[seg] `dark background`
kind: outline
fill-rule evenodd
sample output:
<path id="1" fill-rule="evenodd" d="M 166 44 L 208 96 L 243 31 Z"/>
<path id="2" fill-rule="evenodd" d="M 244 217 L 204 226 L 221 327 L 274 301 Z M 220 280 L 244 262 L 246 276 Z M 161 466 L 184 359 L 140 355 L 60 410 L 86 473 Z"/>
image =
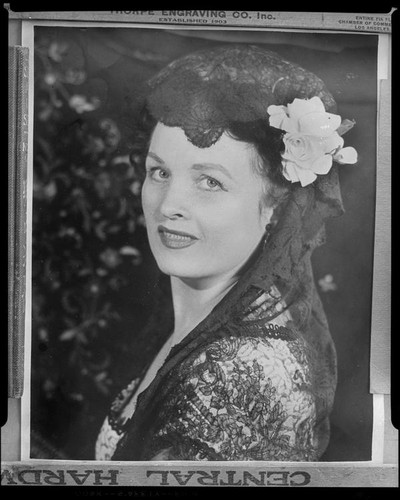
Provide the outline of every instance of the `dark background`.
<path id="1" fill-rule="evenodd" d="M 369 367 L 376 157 L 376 102 L 377 36 L 236 31 L 172 31 L 157 29 L 35 27 L 35 76 L 32 319 L 31 457 L 37 458 L 93 459 L 94 442 L 111 400 L 123 385 L 135 375 L 157 345 L 157 339 L 143 338 L 141 330 L 151 310 L 156 268 L 147 244 L 140 203 L 140 181 L 127 156 L 135 142 L 134 127 L 143 92 L 144 82 L 168 62 L 183 54 L 222 43 L 247 42 L 261 44 L 313 72 L 323 79 L 338 103 L 338 113 L 344 118 L 355 119 L 356 125 L 345 137 L 345 144 L 354 146 L 360 155 L 358 165 L 341 167 L 340 175 L 346 215 L 328 222 L 328 243 L 316 250 L 313 259 L 315 279 L 326 311 L 338 354 L 339 379 L 332 419 L 332 439 L 323 460 L 330 461 L 371 460 L 372 397 L 369 393 Z"/>

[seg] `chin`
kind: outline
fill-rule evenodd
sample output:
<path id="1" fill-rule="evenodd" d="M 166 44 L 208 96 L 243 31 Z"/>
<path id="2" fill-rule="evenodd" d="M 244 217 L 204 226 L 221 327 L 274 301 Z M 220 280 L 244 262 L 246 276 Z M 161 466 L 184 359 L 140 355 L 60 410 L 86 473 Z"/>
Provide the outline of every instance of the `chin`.
<path id="1" fill-rule="evenodd" d="M 193 261 L 186 263 L 181 261 L 179 262 L 175 259 L 166 259 L 164 258 L 160 259 L 156 259 L 157 264 L 161 272 L 167 275 L 176 277 L 189 279 L 191 278 L 195 279 L 197 278 L 201 278 L 203 274 L 199 275 L 200 266 L 196 266 Z"/>
<path id="2" fill-rule="evenodd" d="M 164 247 L 156 240 L 155 244 L 151 245 L 151 249 L 157 265 L 161 272 L 167 275 L 185 278 L 195 277 L 203 267 L 198 258 L 193 251 L 192 247 L 185 249 L 168 249 Z"/>

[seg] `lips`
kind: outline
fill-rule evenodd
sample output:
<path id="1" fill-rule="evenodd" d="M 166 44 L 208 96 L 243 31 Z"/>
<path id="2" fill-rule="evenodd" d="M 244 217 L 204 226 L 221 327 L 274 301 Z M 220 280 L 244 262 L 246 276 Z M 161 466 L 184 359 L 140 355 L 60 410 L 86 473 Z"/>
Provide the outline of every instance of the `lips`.
<path id="1" fill-rule="evenodd" d="M 158 228 L 158 232 L 160 236 L 161 241 L 166 248 L 174 249 L 178 249 L 185 248 L 192 245 L 198 241 L 198 238 L 188 233 L 180 231 L 170 229 L 160 225 Z"/>

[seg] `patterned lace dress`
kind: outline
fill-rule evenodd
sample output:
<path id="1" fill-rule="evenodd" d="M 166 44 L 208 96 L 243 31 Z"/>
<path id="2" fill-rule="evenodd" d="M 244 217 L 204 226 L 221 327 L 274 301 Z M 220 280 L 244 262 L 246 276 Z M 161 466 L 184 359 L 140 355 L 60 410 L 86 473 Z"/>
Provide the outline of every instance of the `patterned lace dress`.
<path id="1" fill-rule="evenodd" d="M 292 314 L 275 286 L 266 291 L 259 292 L 239 318 L 232 318 L 223 325 L 207 332 L 207 324 L 194 329 L 206 340 L 194 346 L 190 339 L 185 339 L 172 349 L 150 387 L 139 396 L 141 379 L 134 379 L 114 401 L 101 429 L 96 445 L 96 460 L 268 460 L 303 461 L 318 460 L 327 445 L 329 437 L 329 414 L 335 390 L 335 353 L 330 338 L 321 336 L 321 327 L 327 331 L 325 319 L 314 314 L 308 324 L 309 330 L 305 336 L 297 327 Z M 308 316 L 308 301 L 298 302 L 295 313 Z M 132 419 L 123 411 L 133 397 Z M 315 292 L 311 302 L 319 301 Z"/>

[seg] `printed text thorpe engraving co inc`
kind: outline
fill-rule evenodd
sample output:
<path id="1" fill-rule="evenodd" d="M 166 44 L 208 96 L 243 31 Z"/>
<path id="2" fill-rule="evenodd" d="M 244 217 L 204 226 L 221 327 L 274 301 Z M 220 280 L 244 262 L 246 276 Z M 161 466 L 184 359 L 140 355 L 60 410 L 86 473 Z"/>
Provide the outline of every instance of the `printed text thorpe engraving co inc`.
<path id="1" fill-rule="evenodd" d="M 234 11 L 227 13 L 227 11 L 219 10 L 164 10 L 160 11 L 111 11 L 112 14 L 143 16 L 159 16 L 157 21 L 161 22 L 186 24 L 228 24 L 227 16 L 236 20 L 249 21 L 253 19 L 262 20 L 275 20 L 276 18 L 271 14 L 266 12 L 250 11 Z"/>

